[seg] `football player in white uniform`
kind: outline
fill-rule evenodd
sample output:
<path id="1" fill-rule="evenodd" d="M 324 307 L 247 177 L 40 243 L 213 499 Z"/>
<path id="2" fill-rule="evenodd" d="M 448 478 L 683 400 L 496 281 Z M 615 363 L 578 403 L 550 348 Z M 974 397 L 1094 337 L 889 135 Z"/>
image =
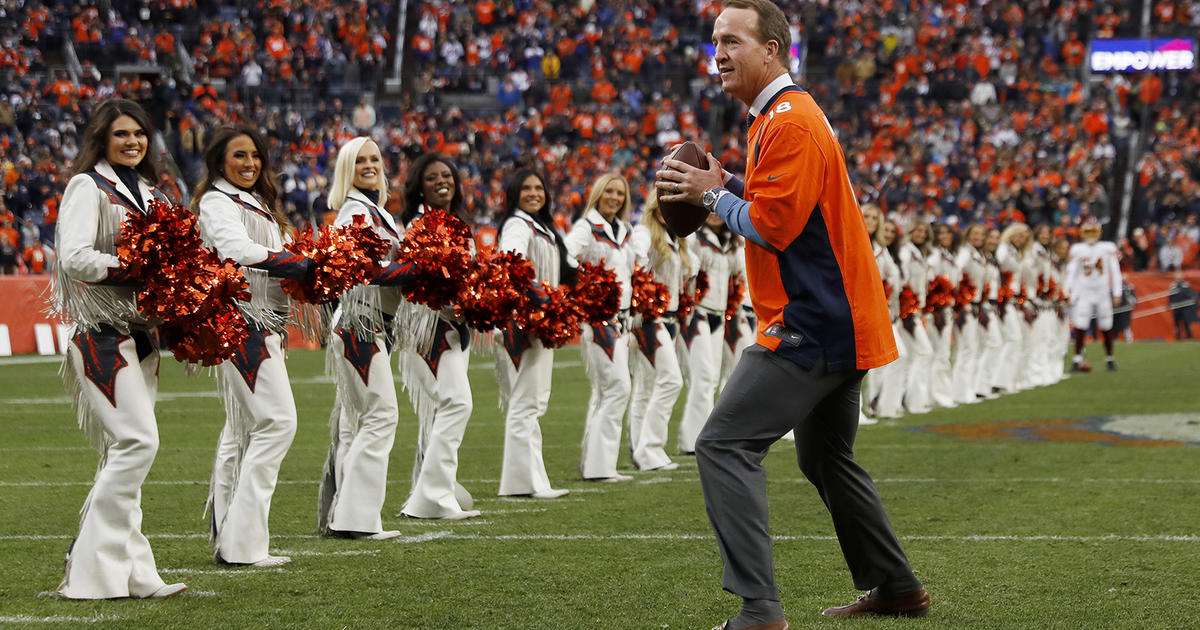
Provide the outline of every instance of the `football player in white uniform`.
<path id="1" fill-rule="evenodd" d="M 1119 303 L 1122 292 L 1122 278 L 1118 262 L 1116 245 L 1109 241 L 1100 241 L 1101 226 L 1092 219 L 1084 222 L 1080 230 L 1082 241 L 1071 246 L 1068 261 L 1064 289 L 1070 305 L 1070 314 L 1075 350 L 1071 371 L 1089 371 L 1090 367 L 1083 357 L 1083 348 L 1091 320 L 1095 318 L 1105 346 L 1107 370 L 1113 371 L 1117 370 L 1113 355 L 1113 307 Z"/>

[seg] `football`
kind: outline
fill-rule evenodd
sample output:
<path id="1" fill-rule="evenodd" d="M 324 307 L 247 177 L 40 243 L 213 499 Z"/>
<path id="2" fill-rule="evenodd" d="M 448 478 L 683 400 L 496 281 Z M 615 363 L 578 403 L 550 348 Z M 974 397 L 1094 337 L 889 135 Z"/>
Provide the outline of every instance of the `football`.
<path id="1" fill-rule="evenodd" d="M 708 212 L 703 206 L 686 202 L 670 202 L 659 200 L 659 206 L 668 231 L 677 238 L 682 238 L 696 231 L 706 220 Z M 686 141 L 680 145 L 670 154 L 665 158 L 678 160 L 695 167 L 705 169 L 709 166 L 706 154 L 697 144 L 691 141 Z"/>

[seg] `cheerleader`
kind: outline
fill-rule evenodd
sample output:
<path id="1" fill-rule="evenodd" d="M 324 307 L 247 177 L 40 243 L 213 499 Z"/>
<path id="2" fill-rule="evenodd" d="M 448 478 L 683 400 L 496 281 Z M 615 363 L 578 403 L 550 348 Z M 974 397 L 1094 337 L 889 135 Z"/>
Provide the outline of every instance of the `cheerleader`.
<path id="1" fill-rule="evenodd" d="M 1002 351 L 993 374 L 992 385 L 1005 393 L 1013 393 L 1024 387 L 1026 362 L 1022 360 L 1026 327 L 1022 311 L 1017 302 L 1023 288 L 1022 262 L 1031 239 L 1029 227 L 1022 223 L 1012 223 L 1000 235 L 1000 243 L 994 255 L 1000 271 L 1000 288 L 1004 291 L 997 302 L 997 313 L 1001 321 Z"/>
<path id="2" fill-rule="evenodd" d="M 339 537 L 387 540 L 401 535 L 397 530 L 383 530 L 381 514 L 385 498 L 388 466 L 398 421 L 398 407 L 390 360 L 393 343 L 393 319 L 401 298 L 398 284 L 407 278 L 404 265 L 394 262 L 399 246 L 399 230 L 391 215 L 382 209 L 387 201 L 387 182 L 380 148 L 370 138 L 360 137 L 347 141 L 338 152 L 327 206 L 338 213 L 334 225 L 351 225 L 356 218 L 372 226 L 377 236 L 390 246 L 384 259 L 391 263 L 372 285 L 354 286 L 341 297 L 326 344 L 326 369 L 335 376 L 336 396 L 331 420 L 331 442 L 319 495 L 318 529 L 322 534 Z"/>
<path id="3" fill-rule="evenodd" d="M 546 411 L 550 398 L 554 351 L 510 323 L 502 335 L 505 354 L 497 358 L 496 365 L 502 408 L 506 408 L 504 449 L 499 495 L 526 495 L 542 499 L 552 499 L 568 495 L 570 490 L 553 488 L 548 479 L 542 453 L 542 437 L 539 421 Z M 554 229 L 545 178 L 531 169 L 522 169 L 512 176 L 505 189 L 505 208 L 498 241 L 498 250 L 519 253 L 533 264 L 535 286 L 547 283 L 557 287 L 562 275 L 571 275 L 572 270 L 567 267 L 565 243 Z"/>
<path id="4" fill-rule="evenodd" d="M 946 306 L 939 309 L 927 305 L 925 317 L 926 328 L 929 332 L 933 353 L 931 361 L 929 381 L 932 403 L 949 408 L 956 406 L 952 384 L 951 362 L 954 310 L 952 306 Z M 951 226 L 940 223 L 936 229 L 936 242 L 926 260 L 931 285 L 926 298 L 934 290 L 951 290 L 958 285 L 961 273 L 955 263 L 955 253 L 958 248 L 958 236 Z"/>
<path id="5" fill-rule="evenodd" d="M 637 315 L 634 333 L 638 351 L 632 359 L 633 383 L 629 415 L 629 436 L 633 463 L 640 470 L 676 470 L 679 465 L 671 460 L 664 449 L 671 415 L 682 386 L 682 377 L 675 348 L 678 321 L 675 314 L 684 277 L 690 274 L 686 242 L 668 234 L 655 196 L 650 196 L 643 212 L 643 219 L 633 230 L 632 245 L 637 265 L 653 274 L 656 281 L 666 286 L 669 293 L 669 302 L 664 316 L 652 320 Z"/>
<path id="6" fill-rule="evenodd" d="M 581 348 L 591 389 L 582 442 L 580 471 L 584 479 L 608 482 L 629 482 L 634 478 L 617 472 L 622 424 L 630 393 L 628 317 L 631 300 L 630 274 L 632 270 L 631 229 L 627 221 L 631 205 L 628 182 L 620 174 L 610 173 L 599 177 L 593 185 L 584 212 L 565 238 L 567 252 L 574 260 L 604 267 L 612 271 L 620 285 L 619 314 L 609 321 L 599 325 L 586 325 L 583 330 Z"/>
<path id="7" fill-rule="evenodd" d="M 1054 383 L 1067 378 L 1065 361 L 1068 353 L 1068 346 L 1073 334 L 1068 315 L 1068 305 L 1063 293 L 1063 288 L 1066 280 L 1071 244 L 1067 239 L 1059 238 L 1054 240 L 1052 248 L 1052 268 L 1051 279 L 1055 288 L 1051 291 L 1049 297 L 1054 318 L 1049 341 L 1050 353 L 1049 359 L 1050 367 L 1050 382 Z"/>
<path id="8" fill-rule="evenodd" d="M 677 445 L 681 454 L 690 455 L 694 453 L 696 439 L 712 410 L 721 369 L 725 324 L 724 315 L 727 304 L 730 273 L 730 259 L 735 250 L 734 236 L 728 229 L 719 215 L 710 212 L 704 225 L 687 239 L 689 251 L 697 262 L 697 277 L 704 272 L 708 291 L 696 304 L 688 326 L 692 329 L 691 342 L 686 346 L 685 359 L 688 363 L 688 392 L 677 436 Z"/>
<path id="9" fill-rule="evenodd" d="M 908 355 L 900 334 L 899 307 L 899 298 L 901 283 L 901 274 L 896 255 L 896 224 L 890 220 L 884 220 L 879 223 L 872 240 L 875 258 L 888 300 L 893 332 L 899 353 L 897 360 L 875 370 L 868 382 L 869 400 L 873 400 L 877 417 L 893 419 L 903 416 L 903 399 L 907 369 Z M 868 204 L 877 214 L 878 209 Z"/>
<path id="10" fill-rule="evenodd" d="M 93 486 L 82 508 L 79 530 L 67 553 L 58 595 L 68 599 L 163 598 L 185 591 L 184 583 L 166 584 L 159 575 L 150 545 L 142 530 L 141 487 L 153 463 L 159 443 L 154 407 L 158 380 L 159 356 L 153 324 L 138 313 L 135 287 L 118 261 L 116 244 L 128 213 L 145 212 L 152 197 L 167 200 L 150 185 L 158 180 L 156 164 L 147 155 L 153 128 L 145 111 L 132 101 L 114 98 L 97 106 L 84 132 L 82 146 L 62 200 L 56 230 L 58 257 L 54 267 L 53 311 L 74 326 L 62 368 L 64 382 L 75 403 L 79 426 L 101 455 Z"/>
<path id="11" fill-rule="evenodd" d="M 250 288 L 251 300 L 238 303 L 250 327 L 250 334 L 231 359 L 217 366 L 217 379 L 227 416 L 219 439 L 210 488 L 208 507 L 214 558 L 221 563 L 273 567 L 290 563 L 290 557 L 269 555 L 269 512 L 280 466 L 292 442 L 298 419 L 284 358 L 284 337 L 291 301 L 281 288 L 280 278 L 304 278 L 315 262 L 282 249 L 291 239 L 292 227 L 279 206 L 267 146 L 258 131 L 243 124 L 216 129 L 204 155 L 206 175 L 193 194 L 193 211 L 198 213 L 201 234 L 206 244 L 243 267 Z"/>
<path id="12" fill-rule="evenodd" d="M 916 308 L 911 312 L 902 312 L 899 331 L 904 346 L 909 352 L 904 391 L 905 406 L 910 413 L 925 413 L 931 409 L 930 384 L 930 375 L 933 351 L 922 316 L 925 307 L 927 291 L 931 277 L 927 261 L 929 252 L 929 224 L 918 222 L 911 227 L 899 254 L 899 264 L 904 287 L 902 295 L 907 291 L 914 301 L 911 305 L 901 305 L 910 308 Z"/>
<path id="13" fill-rule="evenodd" d="M 1055 309 L 1049 297 L 1049 283 L 1053 275 L 1054 267 L 1050 250 L 1053 238 L 1051 227 L 1043 222 L 1034 229 L 1032 243 L 1024 260 L 1023 269 L 1027 286 L 1031 287 L 1029 297 L 1033 318 L 1030 334 L 1026 337 L 1025 354 L 1028 358 L 1029 383 L 1034 386 L 1048 385 L 1054 382 L 1051 377 L 1050 356 L 1054 338 L 1054 330 L 1056 319 Z"/>
<path id="14" fill-rule="evenodd" d="M 409 517 L 460 520 L 480 516 L 480 512 L 473 509 L 473 497 L 457 480 L 458 454 L 473 407 L 468 371 L 472 336 L 468 327 L 445 312 L 437 313 L 422 305 L 404 301 L 401 305 L 401 320 L 416 340 L 405 344 L 400 356 L 401 378 L 420 422 L 410 492 L 401 513 Z M 463 219 L 463 193 L 458 171 L 448 159 L 436 153 L 427 153 L 417 158 L 409 167 L 401 222 L 406 226 L 430 209 L 439 209 Z"/>
<path id="15" fill-rule="evenodd" d="M 730 274 L 727 292 L 726 320 L 724 326 L 724 341 L 722 351 L 722 363 L 721 376 L 718 392 L 723 389 L 744 350 L 755 343 L 757 323 L 747 285 L 745 266 L 744 240 L 740 236 L 732 235 L 730 252 L 727 256 Z M 742 298 L 730 313 L 728 302 L 730 292 L 734 290 L 735 283 L 740 283 Z"/>
<path id="16" fill-rule="evenodd" d="M 975 382 L 977 396 L 990 399 L 998 397 L 997 391 L 992 382 L 992 377 L 1002 356 L 1004 341 L 1002 330 L 1003 322 L 998 302 L 1001 274 L 995 255 L 1000 242 L 1000 230 L 992 228 L 986 231 L 983 252 L 986 263 L 984 286 L 979 319 L 980 325 L 981 351 L 976 369 Z"/>
<path id="17" fill-rule="evenodd" d="M 979 224 L 971 224 L 966 230 L 963 243 L 956 252 L 955 265 L 959 273 L 958 295 L 968 292 L 972 293 L 971 300 L 957 308 L 954 330 L 955 340 L 955 350 L 952 374 L 952 386 L 955 402 L 966 404 L 978 402 L 976 380 L 982 346 L 982 337 L 980 329 L 980 306 L 983 298 L 987 262 L 982 250 L 986 237 L 986 228 Z"/>

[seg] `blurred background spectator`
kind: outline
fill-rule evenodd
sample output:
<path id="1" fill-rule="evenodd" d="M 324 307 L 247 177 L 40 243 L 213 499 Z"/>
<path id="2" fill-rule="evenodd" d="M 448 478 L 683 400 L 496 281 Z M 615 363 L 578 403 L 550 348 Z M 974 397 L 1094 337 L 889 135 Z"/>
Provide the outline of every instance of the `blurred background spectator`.
<path id="1" fill-rule="evenodd" d="M 720 5 L 710 1 L 405 0 L 337 2 L 330 0 L 12 0 L 0 3 L 0 90 L 0 155 L 5 207 L 17 224 L 16 267 L 36 236 L 51 244 L 58 201 L 89 109 L 114 94 L 142 102 L 160 129 L 153 148 L 168 167 L 161 188 L 183 202 L 203 169 L 199 159 L 211 129 L 226 122 L 247 122 L 264 128 L 280 171 L 281 198 L 296 224 L 323 222 L 328 172 L 338 144 L 366 133 L 379 141 L 392 181 L 402 182 L 410 161 L 423 150 L 445 153 L 461 167 L 469 210 L 480 225 L 489 225 L 501 203 L 503 176 L 516 165 L 534 164 L 551 174 L 551 193 L 562 226 L 580 208 L 597 173 L 618 170 L 630 181 L 637 206 L 646 198 L 659 155 L 682 139 L 701 138 L 733 172 L 745 168 L 744 108 L 721 93 L 706 46 Z M 1089 42 L 1102 37 L 1175 36 L 1194 39 L 1200 28 L 1200 2 L 1193 0 L 1032 0 L 1028 2 L 843 2 L 784 0 L 793 28 L 796 78 L 823 106 L 844 148 L 860 201 L 878 204 L 902 229 L 919 221 L 1003 226 L 1012 221 L 1052 224 L 1057 235 L 1075 238 L 1080 220 L 1095 215 L 1135 269 L 1195 268 L 1200 226 L 1200 83 L 1195 72 L 1091 74 L 1086 57 Z"/>

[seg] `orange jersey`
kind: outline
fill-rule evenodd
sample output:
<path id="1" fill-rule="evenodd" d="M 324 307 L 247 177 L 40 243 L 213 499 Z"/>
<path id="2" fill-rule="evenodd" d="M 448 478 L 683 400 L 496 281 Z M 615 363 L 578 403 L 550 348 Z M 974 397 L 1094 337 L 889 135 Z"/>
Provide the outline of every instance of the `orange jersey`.
<path id="1" fill-rule="evenodd" d="M 769 248 L 748 241 L 746 248 L 747 280 L 758 320 L 757 343 L 808 369 L 823 357 L 826 370 L 868 369 L 887 364 L 898 357 L 886 301 L 863 218 L 850 181 L 843 152 L 824 113 L 807 92 L 791 86 L 773 97 L 751 126 L 744 196 L 749 205 L 749 218 Z"/>

